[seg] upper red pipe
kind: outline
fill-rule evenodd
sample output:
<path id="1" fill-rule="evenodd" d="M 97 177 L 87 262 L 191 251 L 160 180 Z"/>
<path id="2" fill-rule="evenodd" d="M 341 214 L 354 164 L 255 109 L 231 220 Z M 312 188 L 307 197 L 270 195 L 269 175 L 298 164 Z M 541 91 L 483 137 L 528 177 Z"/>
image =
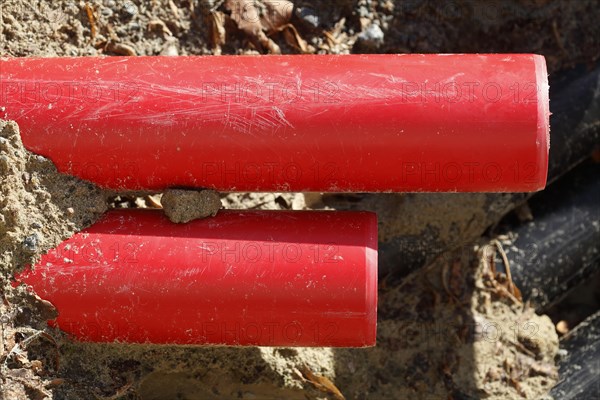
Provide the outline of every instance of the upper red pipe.
<path id="1" fill-rule="evenodd" d="M 106 187 L 121 189 L 162 189 L 169 186 L 205 187 L 223 191 L 535 191 L 545 187 L 549 139 L 548 83 L 544 57 L 536 55 L 428 55 L 233 56 L 213 57 L 0 58 L 0 117 L 18 121 L 26 148 L 51 158 L 58 169 Z"/>

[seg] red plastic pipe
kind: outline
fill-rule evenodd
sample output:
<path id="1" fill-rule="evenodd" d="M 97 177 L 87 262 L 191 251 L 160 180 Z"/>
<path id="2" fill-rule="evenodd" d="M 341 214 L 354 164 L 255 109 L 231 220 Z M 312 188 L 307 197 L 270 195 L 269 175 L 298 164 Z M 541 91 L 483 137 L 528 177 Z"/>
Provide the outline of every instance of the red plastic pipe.
<path id="1" fill-rule="evenodd" d="M 336 192 L 427 191 L 535 191 L 545 187 L 549 139 L 549 107 L 546 65 L 543 56 L 524 54 L 492 55 L 354 55 L 59 58 L 0 58 L 0 117 L 18 121 L 26 148 L 51 158 L 60 170 L 114 189 L 162 189 L 169 186 L 205 187 L 223 191 L 332 191 Z"/>
<path id="2" fill-rule="evenodd" d="M 377 223 L 375 214 L 366 212 L 328 212 L 222 211 L 214 218 L 194 221 L 184 225 L 172 224 L 158 211 L 114 211 L 106 214 L 98 223 L 76 235 L 42 257 L 33 271 L 27 270 L 16 279 L 30 285 L 37 294 L 55 305 L 59 313 L 54 325 L 83 341 L 172 344 L 365 347 L 374 345 L 376 337 L 377 270 Z"/>

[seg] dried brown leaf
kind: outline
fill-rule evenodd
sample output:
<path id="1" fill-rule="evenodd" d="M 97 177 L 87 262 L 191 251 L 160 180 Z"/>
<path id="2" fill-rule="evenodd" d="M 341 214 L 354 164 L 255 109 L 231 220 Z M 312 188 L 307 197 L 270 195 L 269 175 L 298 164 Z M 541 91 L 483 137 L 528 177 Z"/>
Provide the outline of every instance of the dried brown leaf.
<path id="1" fill-rule="evenodd" d="M 173 1 L 174 0 L 169 0 L 168 4 L 172 13 L 175 17 L 175 18 L 180 19 L 181 17 L 180 13 L 178 8 Z M 192 1 L 191 3 L 193 3 Z"/>
<path id="2" fill-rule="evenodd" d="M 281 52 L 280 48 L 274 41 L 267 37 L 265 33 L 261 30 L 257 36 L 258 41 L 262 47 L 267 49 L 270 55 L 271 54 L 281 54 Z"/>
<path id="3" fill-rule="evenodd" d="M 36 306 L 37 312 L 41 318 L 47 320 L 54 319 L 58 316 L 58 312 L 54 305 L 50 302 L 40 297 L 36 294 L 32 292 L 33 301 Z"/>
<path id="4" fill-rule="evenodd" d="M 339 389 L 326 377 L 317 375 L 312 372 L 309 367 L 305 365 L 299 370 L 305 378 L 318 389 L 323 392 L 328 393 L 332 395 L 338 400 L 345 400 L 345 398 Z"/>
<path id="5" fill-rule="evenodd" d="M 52 388 L 59 386 L 65 383 L 65 379 L 61 378 L 56 378 L 51 380 L 44 386 L 49 389 Z"/>
<path id="6" fill-rule="evenodd" d="M 157 18 L 148 22 L 148 29 L 152 31 L 159 31 L 165 35 L 170 36 L 172 36 L 172 32 L 170 30 L 163 21 Z"/>
<path id="7" fill-rule="evenodd" d="M 227 0 L 225 3 L 225 8 L 231 13 L 230 15 L 233 20 L 241 31 L 251 37 L 256 38 L 262 29 L 259 12 L 253 1 L 241 0 Z"/>
<path id="8" fill-rule="evenodd" d="M 263 28 L 269 32 L 281 31 L 290 22 L 294 6 L 292 2 L 281 0 L 264 0 L 266 11 L 261 17 L 261 21 Z"/>
<path id="9" fill-rule="evenodd" d="M 221 55 L 221 46 L 225 44 L 226 40 L 225 18 L 225 14 L 219 11 L 212 11 L 208 16 L 209 20 L 209 24 L 211 28 L 211 38 L 213 50 L 213 54 L 217 55 Z"/>
<path id="10" fill-rule="evenodd" d="M 93 8 L 90 4 L 86 2 L 84 5 L 90 27 L 91 40 L 93 41 L 95 39 L 96 35 L 96 19 Z"/>
<path id="11" fill-rule="evenodd" d="M 309 45 L 300 35 L 297 30 L 292 24 L 288 24 L 283 27 L 283 31 L 284 37 L 289 45 L 297 50 L 303 54 L 311 54 L 315 52 L 314 47 Z"/>
<path id="12" fill-rule="evenodd" d="M 110 52 L 114 53 L 118 55 L 131 56 L 137 56 L 137 54 L 134 48 L 128 45 L 120 43 L 117 43 L 113 41 L 109 41 L 106 47 L 106 50 Z"/>
<path id="13" fill-rule="evenodd" d="M 149 195 L 145 196 L 145 200 L 148 207 L 149 208 L 153 208 L 162 209 L 161 199 L 160 198 L 161 196 L 157 194 L 153 194 L 155 195 Z"/>
<path id="14" fill-rule="evenodd" d="M 231 18 L 236 24 L 241 31 L 245 33 L 248 37 L 255 45 L 258 49 L 267 49 L 268 52 L 272 54 L 280 54 L 281 52 L 279 46 L 269 38 L 268 38 L 263 30 L 263 28 L 259 11 L 253 1 L 243 0 L 227 0 L 225 3 L 225 7 L 231 14 Z"/>
<path id="15" fill-rule="evenodd" d="M 116 400 L 123 397 L 131 388 L 133 384 L 134 383 L 130 380 L 124 385 L 116 390 L 116 391 L 113 395 L 109 396 L 102 396 L 96 395 L 97 400 Z"/>

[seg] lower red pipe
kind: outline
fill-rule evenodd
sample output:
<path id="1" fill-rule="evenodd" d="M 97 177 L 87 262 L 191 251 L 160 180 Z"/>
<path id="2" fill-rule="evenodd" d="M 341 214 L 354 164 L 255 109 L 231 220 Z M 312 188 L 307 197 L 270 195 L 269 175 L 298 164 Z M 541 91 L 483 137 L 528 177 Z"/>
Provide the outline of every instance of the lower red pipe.
<path id="1" fill-rule="evenodd" d="M 17 277 L 17 281 L 30 285 L 36 293 L 56 305 L 59 315 L 54 324 L 81 341 L 172 344 L 365 347 L 374 345 L 376 336 L 377 270 L 377 224 L 375 214 L 364 212 L 324 212 L 222 211 L 215 218 L 194 221 L 185 225 L 172 224 L 158 211 L 115 211 L 107 214 L 95 225 L 76 235 L 45 255 L 33 271 L 29 270 Z"/>
<path id="2" fill-rule="evenodd" d="M 0 58 L 0 118 L 17 120 L 26 148 L 50 158 L 60 170 L 107 187 L 118 189 L 162 189 L 172 186 L 200 187 L 226 191 L 412 192 L 424 191 L 515 192 L 540 190 L 546 185 L 549 139 L 548 81 L 544 57 L 530 54 L 370 55 L 173 57 L 43 58 Z"/>

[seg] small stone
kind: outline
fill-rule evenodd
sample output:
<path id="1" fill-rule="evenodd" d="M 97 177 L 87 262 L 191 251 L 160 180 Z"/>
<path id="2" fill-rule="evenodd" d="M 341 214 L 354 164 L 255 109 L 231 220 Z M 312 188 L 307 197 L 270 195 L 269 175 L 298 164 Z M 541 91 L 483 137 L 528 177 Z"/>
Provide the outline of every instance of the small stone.
<path id="1" fill-rule="evenodd" d="M 1 154 L 0 157 L 0 172 L 5 172 L 9 171 L 10 165 L 10 164 L 9 160 L 7 156 L 3 154 Z"/>
<path id="2" fill-rule="evenodd" d="M 215 216 L 222 205 L 219 194 L 215 191 L 211 190 L 193 191 L 195 190 L 183 190 L 169 189 L 162 196 L 161 201 L 164 211 L 167 216 L 172 222 L 179 223 L 186 223 L 196 219 L 205 218 L 211 216 Z"/>
<path id="3" fill-rule="evenodd" d="M 110 18 L 113 14 L 113 11 L 109 8 L 103 8 L 101 12 L 102 15 L 108 18 L 109 16 Z"/>
<path id="4" fill-rule="evenodd" d="M 138 23 L 134 21 L 128 24 L 128 28 L 132 31 L 140 31 L 141 29 L 141 25 Z"/>
<path id="5" fill-rule="evenodd" d="M 569 356 L 569 352 L 565 349 L 559 349 L 557 353 L 557 360 L 561 360 L 560 361 L 564 360 Z"/>
<path id="6" fill-rule="evenodd" d="M 374 48 L 378 48 L 383 44 L 384 40 L 384 33 L 381 29 L 378 24 L 370 24 L 365 30 L 360 33 L 358 37 L 362 44 L 368 47 Z"/>
<path id="7" fill-rule="evenodd" d="M 117 36 L 122 37 L 123 37 L 127 36 L 127 32 L 125 28 L 123 27 L 119 27 L 115 29 Z"/>
<path id="8" fill-rule="evenodd" d="M 138 8 L 136 4 L 131 1 L 127 1 L 123 6 L 123 12 L 127 17 L 131 18 L 138 14 Z"/>
<path id="9" fill-rule="evenodd" d="M 297 7 L 296 10 L 296 15 L 309 26 L 313 28 L 317 28 L 320 24 L 320 20 L 318 14 L 313 9 L 306 7 Z"/>
<path id="10" fill-rule="evenodd" d="M 3 138 L 5 137 L 0 137 L 0 150 L 8 151 L 9 149 L 10 144 L 8 140 L 9 139 Z"/>
<path id="11" fill-rule="evenodd" d="M 68 209 L 66 210 L 68 214 L 72 215 L 76 212 L 75 211 L 72 207 L 68 207 L 70 208 L 66 208 Z"/>
<path id="12" fill-rule="evenodd" d="M 569 331 L 569 325 L 567 321 L 563 320 L 560 320 L 556 325 L 556 331 L 561 335 L 566 335 Z"/>
<path id="13" fill-rule="evenodd" d="M 171 43 L 168 43 L 161 52 L 160 54 L 164 56 L 178 56 L 179 54 L 179 52 L 177 46 Z"/>
<path id="14" fill-rule="evenodd" d="M 37 222 L 34 222 L 31 224 L 31 228 L 36 229 L 41 229 L 42 227 L 42 225 L 41 224 Z"/>
<path id="15" fill-rule="evenodd" d="M 35 252 L 37 249 L 38 244 L 39 240 L 39 237 L 37 233 L 33 233 L 25 238 L 22 244 L 25 249 L 31 252 Z"/>
<path id="16" fill-rule="evenodd" d="M 370 13 L 369 9 L 363 5 L 364 6 L 360 6 L 359 9 L 358 15 L 363 18 L 368 17 Z"/>

